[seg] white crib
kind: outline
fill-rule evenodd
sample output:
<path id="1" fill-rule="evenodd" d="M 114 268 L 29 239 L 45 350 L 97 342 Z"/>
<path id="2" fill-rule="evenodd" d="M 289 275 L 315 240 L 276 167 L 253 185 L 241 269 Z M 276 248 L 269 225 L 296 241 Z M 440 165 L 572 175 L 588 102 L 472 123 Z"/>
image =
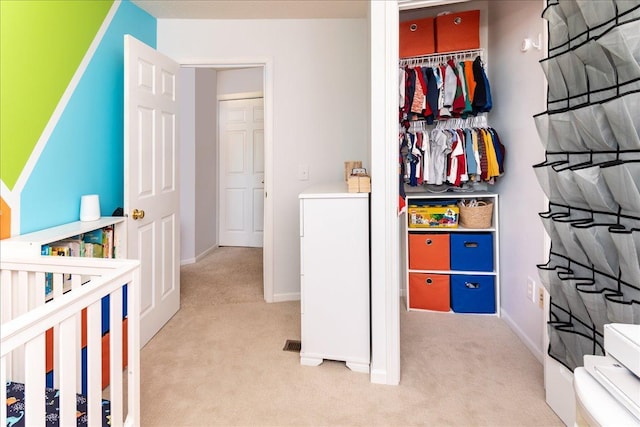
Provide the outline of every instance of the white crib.
<path id="1" fill-rule="evenodd" d="M 0 413 L 0 426 L 12 425 L 43 426 L 53 416 L 45 410 L 45 398 L 46 332 L 53 327 L 53 374 L 57 405 L 55 417 L 58 426 L 75 426 L 80 415 L 89 426 L 104 426 L 103 398 L 109 401 L 109 418 L 107 422 L 112 426 L 136 426 L 140 425 L 139 326 L 140 300 L 139 277 L 139 262 L 131 260 L 60 257 L 29 257 L 9 259 L 3 255 L 0 261 L 0 299 L 1 309 L 0 381 L 4 384 L 24 384 L 24 400 L 18 416 L 7 417 L 8 406 L 3 403 Z M 108 389 L 102 390 L 103 361 L 102 356 L 102 299 L 109 294 L 109 381 Z M 81 341 L 86 329 L 86 394 L 81 395 Z M 126 292 L 126 346 L 127 368 L 123 374 L 123 326 L 123 292 Z M 78 412 L 77 399 L 86 399 L 86 412 Z M 7 386 L 1 386 L 0 401 L 7 402 Z M 52 291 L 45 296 L 45 282 L 52 277 Z M 86 309 L 86 327 L 82 326 L 83 309 Z"/>

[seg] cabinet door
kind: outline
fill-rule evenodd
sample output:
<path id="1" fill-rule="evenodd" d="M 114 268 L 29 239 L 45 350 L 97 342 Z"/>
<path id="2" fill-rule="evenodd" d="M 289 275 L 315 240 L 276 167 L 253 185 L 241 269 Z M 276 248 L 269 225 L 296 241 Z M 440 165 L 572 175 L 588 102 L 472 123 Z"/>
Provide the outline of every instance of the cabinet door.
<path id="1" fill-rule="evenodd" d="M 303 283 L 303 323 L 302 350 L 305 354 L 338 360 L 357 359 L 368 362 L 369 358 L 369 277 L 368 198 L 351 198 L 317 199 L 303 199 L 303 236 L 301 240 L 304 278 Z"/>

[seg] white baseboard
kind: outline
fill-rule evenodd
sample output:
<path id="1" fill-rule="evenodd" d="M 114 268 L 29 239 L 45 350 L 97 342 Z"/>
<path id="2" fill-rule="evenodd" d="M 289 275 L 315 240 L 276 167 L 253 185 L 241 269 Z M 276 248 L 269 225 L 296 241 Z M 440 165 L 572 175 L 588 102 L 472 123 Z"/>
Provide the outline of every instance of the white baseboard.
<path id="1" fill-rule="evenodd" d="M 199 262 L 201 260 L 219 247 L 218 245 L 214 245 L 203 252 L 194 258 L 189 258 L 180 260 L 180 265 L 182 266 L 191 264 Z"/>
<path id="2" fill-rule="evenodd" d="M 386 370 L 374 369 L 376 370 L 371 370 L 370 375 L 370 381 L 371 383 L 388 385 L 387 378 L 387 372 Z"/>
<path id="3" fill-rule="evenodd" d="M 212 246 L 197 256 L 196 257 L 196 262 L 197 262 L 201 260 L 219 247 L 218 245 L 213 245 L 215 246 Z"/>
<path id="4" fill-rule="evenodd" d="M 301 293 L 298 292 L 294 293 L 286 293 L 274 294 L 273 297 L 273 302 L 297 301 L 300 300 L 300 294 Z"/>
<path id="5" fill-rule="evenodd" d="M 534 356 L 542 365 L 544 362 L 544 354 L 535 343 L 533 343 L 530 339 L 519 327 L 513 320 L 505 310 L 501 310 L 501 317 L 507 324 L 516 334 Z"/>

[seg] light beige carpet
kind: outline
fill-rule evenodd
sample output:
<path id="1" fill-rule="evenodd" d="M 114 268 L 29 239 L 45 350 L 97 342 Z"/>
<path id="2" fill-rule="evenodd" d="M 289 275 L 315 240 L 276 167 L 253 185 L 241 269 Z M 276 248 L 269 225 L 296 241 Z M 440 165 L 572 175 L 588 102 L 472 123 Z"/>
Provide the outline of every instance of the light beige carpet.
<path id="1" fill-rule="evenodd" d="M 286 339 L 300 339 L 299 302 L 266 304 L 262 300 L 261 249 L 220 248 L 199 263 L 182 268 L 182 309 L 142 350 L 142 426 L 561 426 L 561 422 L 544 402 L 542 367 L 504 323 L 495 317 L 401 311 L 401 382 L 400 386 L 371 385 L 368 375 L 352 372 L 341 362 L 326 361 L 319 367 L 300 366 L 298 353 L 282 351 Z"/>

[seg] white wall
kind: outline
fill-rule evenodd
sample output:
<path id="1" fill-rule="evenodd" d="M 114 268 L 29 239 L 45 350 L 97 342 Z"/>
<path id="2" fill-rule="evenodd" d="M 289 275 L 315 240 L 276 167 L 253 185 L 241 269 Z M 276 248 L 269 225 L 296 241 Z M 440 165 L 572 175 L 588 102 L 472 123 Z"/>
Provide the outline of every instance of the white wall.
<path id="1" fill-rule="evenodd" d="M 536 264 L 545 263 L 544 242 L 545 231 L 537 213 L 546 211 L 545 199 L 531 166 L 544 160 L 544 150 L 539 140 L 532 116 L 545 110 L 546 81 L 538 61 L 543 58 L 543 52 L 535 49 L 522 53 L 520 49 L 522 40 L 527 37 L 538 39 L 536 35 L 546 33 L 544 22 L 540 17 L 544 6 L 544 0 L 518 1 L 489 1 L 489 39 L 490 61 L 488 71 L 494 106 L 490 116 L 490 122 L 500 134 L 502 143 L 506 146 L 505 175 L 496 187 L 500 196 L 502 309 L 504 318 L 516 332 L 538 359 L 542 362 L 543 310 L 527 299 L 527 277 L 534 278 L 539 286 Z"/>
<path id="2" fill-rule="evenodd" d="M 196 188 L 195 181 L 195 80 L 195 68 L 180 68 L 180 83 L 181 95 L 179 100 L 181 117 L 179 126 L 180 138 L 180 188 L 181 264 L 195 263 L 195 192 Z"/>
<path id="3" fill-rule="evenodd" d="M 158 22 L 158 50 L 180 62 L 226 62 L 238 58 L 269 58 L 273 65 L 273 192 L 273 232 L 274 294 L 284 298 L 299 295 L 299 278 L 298 193 L 314 183 L 343 179 L 343 160 L 361 159 L 368 164 L 369 103 L 367 23 L 365 19 L 319 20 L 160 20 Z M 297 181 L 297 169 L 300 164 L 309 165 L 309 181 Z"/>
<path id="4" fill-rule="evenodd" d="M 198 68 L 196 72 L 195 117 L 195 134 L 196 138 L 195 153 L 195 253 L 197 257 L 217 246 L 218 239 L 216 222 L 217 208 L 217 189 L 218 185 L 217 172 L 217 149 L 216 145 L 217 135 L 217 70 L 209 68 Z"/>
<path id="5" fill-rule="evenodd" d="M 263 92 L 263 67 L 253 67 L 251 68 L 224 70 L 219 70 L 217 76 L 217 91 L 218 95 L 235 94 L 240 93 L 259 92 Z"/>

